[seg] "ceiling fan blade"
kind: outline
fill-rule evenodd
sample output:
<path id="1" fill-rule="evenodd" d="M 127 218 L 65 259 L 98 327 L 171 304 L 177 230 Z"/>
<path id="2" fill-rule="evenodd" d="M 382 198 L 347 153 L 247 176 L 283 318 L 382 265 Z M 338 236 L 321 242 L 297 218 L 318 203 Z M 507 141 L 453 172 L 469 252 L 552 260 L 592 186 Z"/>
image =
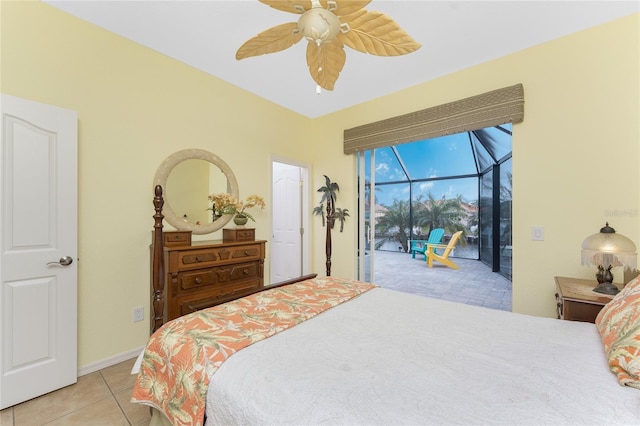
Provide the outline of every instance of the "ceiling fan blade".
<path id="1" fill-rule="evenodd" d="M 265 4 L 273 8 L 281 11 L 293 13 L 297 14 L 301 14 L 310 9 L 311 9 L 311 0 L 259 0 L 260 2 Z"/>
<path id="2" fill-rule="evenodd" d="M 337 7 L 337 9 L 333 11 L 337 16 L 343 16 L 348 15 L 354 13 L 368 5 L 372 0 L 335 0 Z M 327 8 L 327 0 L 321 0 L 321 4 L 322 4 L 324 8 Z"/>
<path id="3" fill-rule="evenodd" d="M 341 22 L 349 24 L 350 30 L 345 33 L 339 33 L 337 37 L 347 46 L 355 50 L 362 52 L 380 56 L 395 56 L 407 54 L 415 51 L 421 47 L 421 44 L 412 39 L 392 18 L 380 12 L 361 10 L 358 12 L 342 17 Z"/>
<path id="4" fill-rule="evenodd" d="M 297 31 L 297 22 L 279 25 L 271 28 L 248 40 L 240 47 L 236 53 L 236 59 L 239 60 L 249 57 L 278 52 L 284 50 L 298 42 L 302 38 L 302 34 Z"/>
<path id="5" fill-rule="evenodd" d="M 318 46 L 314 43 L 308 43 L 306 55 L 308 68 L 313 79 L 318 85 L 326 90 L 332 91 L 346 60 L 346 55 L 343 44 L 335 38 L 332 42 Z"/>

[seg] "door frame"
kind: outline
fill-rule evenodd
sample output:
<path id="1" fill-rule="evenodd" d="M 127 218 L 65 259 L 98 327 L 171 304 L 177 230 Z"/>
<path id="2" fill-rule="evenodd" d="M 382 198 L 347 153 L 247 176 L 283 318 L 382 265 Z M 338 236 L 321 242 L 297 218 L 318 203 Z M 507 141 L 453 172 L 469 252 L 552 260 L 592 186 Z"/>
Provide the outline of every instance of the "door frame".
<path id="1" fill-rule="evenodd" d="M 272 238 L 274 228 L 273 219 L 278 213 L 278 206 L 273 203 L 273 185 L 274 181 L 273 168 L 273 163 L 280 163 L 299 168 L 301 173 L 302 185 L 300 210 L 301 220 L 301 226 L 303 230 L 301 241 L 301 249 L 302 275 L 310 274 L 310 240 L 311 236 L 310 225 L 310 208 L 309 204 L 310 200 L 310 165 L 283 157 L 271 155 L 269 167 L 271 178 L 271 184 L 270 191 L 272 211 L 272 219 L 270 227 Z M 273 256 L 277 256 L 279 254 L 273 251 L 273 247 L 268 247 L 269 257 L 270 261 L 269 268 L 269 276 L 271 279 L 271 260 Z"/>
<path id="2" fill-rule="evenodd" d="M 358 193 L 362 195 L 358 199 L 358 245 L 357 268 L 357 278 L 362 281 L 375 282 L 375 235 L 376 219 L 375 215 L 376 211 L 375 186 L 375 149 L 369 150 L 370 154 L 370 176 L 366 176 L 366 160 L 364 151 L 360 152 L 355 156 L 358 163 Z M 365 188 L 368 179 L 370 186 L 369 212 L 369 225 L 367 226 L 366 218 L 367 210 L 365 196 Z M 368 262 L 366 255 L 367 240 L 370 245 Z"/>

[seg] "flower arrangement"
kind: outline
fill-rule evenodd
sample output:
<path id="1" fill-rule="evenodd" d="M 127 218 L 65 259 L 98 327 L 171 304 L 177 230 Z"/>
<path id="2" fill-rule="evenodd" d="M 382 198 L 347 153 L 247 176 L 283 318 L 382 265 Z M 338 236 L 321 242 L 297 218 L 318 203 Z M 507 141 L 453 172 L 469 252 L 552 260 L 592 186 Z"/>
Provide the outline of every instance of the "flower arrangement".
<path id="1" fill-rule="evenodd" d="M 249 195 L 245 201 L 239 201 L 234 197 L 227 193 L 210 194 L 208 198 L 212 205 L 208 210 L 212 210 L 214 219 L 215 220 L 221 216 L 231 214 L 241 217 L 246 217 L 254 221 L 255 221 L 252 215 L 247 212 L 246 209 L 258 207 L 262 209 L 266 206 L 265 202 L 263 198 L 257 195 Z"/>

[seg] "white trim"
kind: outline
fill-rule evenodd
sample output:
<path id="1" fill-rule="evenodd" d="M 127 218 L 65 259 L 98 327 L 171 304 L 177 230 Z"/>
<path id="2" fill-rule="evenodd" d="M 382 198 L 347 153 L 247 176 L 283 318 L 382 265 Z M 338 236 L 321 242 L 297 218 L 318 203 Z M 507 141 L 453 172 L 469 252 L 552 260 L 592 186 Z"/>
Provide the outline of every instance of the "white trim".
<path id="1" fill-rule="evenodd" d="M 83 376 L 103 369 L 120 363 L 124 361 L 130 360 L 139 356 L 142 351 L 144 350 L 145 346 L 140 346 L 140 347 L 113 356 L 90 364 L 83 366 L 78 369 L 78 376 Z"/>

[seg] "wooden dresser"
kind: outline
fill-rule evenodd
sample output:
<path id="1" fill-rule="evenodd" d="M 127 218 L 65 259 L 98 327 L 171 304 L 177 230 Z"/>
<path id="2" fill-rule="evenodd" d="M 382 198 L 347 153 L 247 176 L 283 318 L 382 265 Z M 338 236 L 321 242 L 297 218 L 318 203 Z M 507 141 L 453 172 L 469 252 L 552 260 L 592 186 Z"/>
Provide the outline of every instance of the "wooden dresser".
<path id="1" fill-rule="evenodd" d="M 255 241 L 199 241 L 191 243 L 189 238 L 188 245 L 173 245 L 164 247 L 165 278 L 163 292 L 163 317 L 165 322 L 186 314 L 232 300 L 260 289 L 265 285 L 263 276 L 266 241 L 261 240 Z"/>

